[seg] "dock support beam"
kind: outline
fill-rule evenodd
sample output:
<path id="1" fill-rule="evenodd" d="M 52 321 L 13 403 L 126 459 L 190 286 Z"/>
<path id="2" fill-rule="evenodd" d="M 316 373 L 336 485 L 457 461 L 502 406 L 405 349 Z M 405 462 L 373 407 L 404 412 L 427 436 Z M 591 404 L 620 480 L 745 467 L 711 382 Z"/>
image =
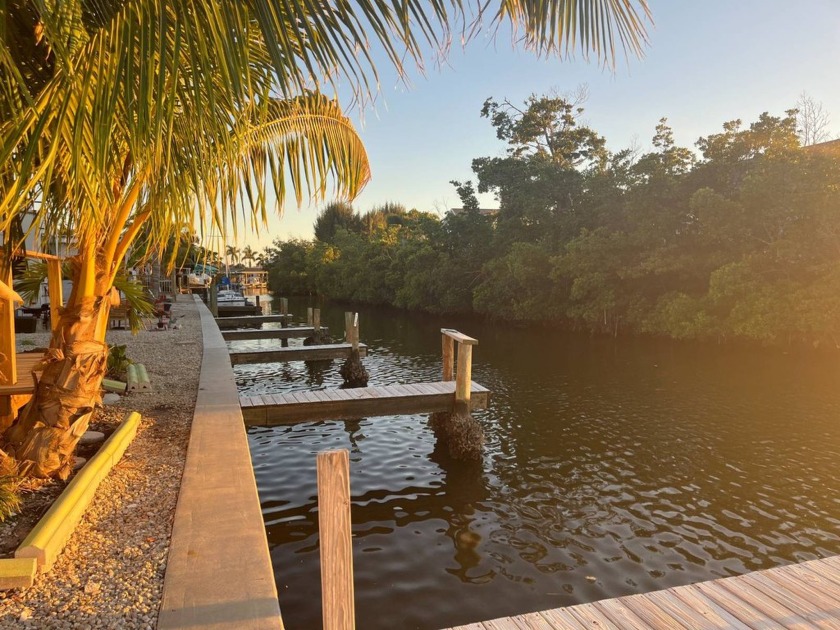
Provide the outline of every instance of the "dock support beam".
<path id="1" fill-rule="evenodd" d="M 349 452 L 345 449 L 317 453 L 317 469 L 319 537 L 322 593 L 323 630 L 354 630 L 355 624 L 349 471 Z"/>

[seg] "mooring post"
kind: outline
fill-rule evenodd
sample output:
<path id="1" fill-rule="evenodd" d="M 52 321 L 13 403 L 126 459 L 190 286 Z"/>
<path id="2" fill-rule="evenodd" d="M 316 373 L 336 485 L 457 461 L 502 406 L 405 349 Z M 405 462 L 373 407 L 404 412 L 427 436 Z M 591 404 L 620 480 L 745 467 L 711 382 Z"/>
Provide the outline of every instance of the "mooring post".
<path id="1" fill-rule="evenodd" d="M 355 312 L 354 316 L 353 321 L 352 331 L 353 330 L 351 343 L 354 350 L 358 350 L 360 338 L 359 323 L 359 314 Z"/>
<path id="2" fill-rule="evenodd" d="M 454 339 L 449 336 L 442 331 L 442 350 L 443 372 L 443 381 L 452 381 L 454 378 L 454 361 L 455 357 L 454 350 Z"/>
<path id="3" fill-rule="evenodd" d="M 313 307 L 308 307 L 307 310 L 307 326 L 313 326 Z"/>
<path id="4" fill-rule="evenodd" d="M 470 408 L 471 380 L 471 369 L 472 345 L 459 342 L 458 347 L 458 362 L 456 376 L 455 409 L 456 413 L 468 413 Z"/>
<path id="5" fill-rule="evenodd" d="M 63 293 L 61 263 L 59 259 L 53 260 L 47 260 L 48 284 L 48 292 L 50 303 L 50 316 L 51 330 L 55 331 L 59 324 L 60 311 L 63 307 Z"/>
<path id="6" fill-rule="evenodd" d="M 354 630 L 355 623 L 349 472 L 349 452 L 345 449 L 318 453 L 316 458 L 318 494 L 318 510 L 323 626 L 324 630 Z"/>
<path id="7" fill-rule="evenodd" d="M 288 315 L 288 298 L 283 297 L 279 299 L 280 314 L 285 316 Z M 281 320 L 281 328 L 286 328 L 288 325 L 288 318 L 284 316 Z M 285 347 L 289 344 L 285 339 L 282 345 Z"/>
<path id="8" fill-rule="evenodd" d="M 321 327 L 320 320 L 320 309 L 316 308 L 313 311 L 313 324 L 314 332 L 319 332 Z"/>
<path id="9" fill-rule="evenodd" d="M 214 317 L 218 317 L 217 288 L 216 284 L 211 282 L 211 285 L 209 289 L 209 308 L 211 312 Z"/>
<path id="10" fill-rule="evenodd" d="M 345 312 L 345 341 L 348 343 L 352 343 L 353 327 L 353 312 Z"/>
<path id="11" fill-rule="evenodd" d="M 454 343 L 457 342 L 457 369 L 455 373 L 455 413 L 468 413 L 470 408 L 471 380 L 472 346 L 478 344 L 477 340 L 453 329 L 441 329 L 443 340 L 443 367 L 444 381 L 452 380 L 452 372 L 454 348 Z"/>

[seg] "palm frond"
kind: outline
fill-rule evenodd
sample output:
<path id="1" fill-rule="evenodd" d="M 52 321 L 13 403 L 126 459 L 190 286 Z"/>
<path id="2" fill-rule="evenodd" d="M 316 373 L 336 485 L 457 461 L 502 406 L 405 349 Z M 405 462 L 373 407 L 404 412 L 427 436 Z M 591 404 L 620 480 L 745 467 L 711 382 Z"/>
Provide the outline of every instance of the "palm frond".
<path id="1" fill-rule="evenodd" d="M 181 225 L 198 225 L 203 231 L 246 220 L 255 228 L 267 218 L 266 185 L 271 185 L 280 204 L 289 191 L 299 202 L 305 193 L 324 195 L 331 177 L 343 197 L 356 195 L 370 176 L 363 146 L 337 104 L 307 90 L 349 84 L 362 98 L 377 86 L 374 46 L 401 72 L 406 59 L 421 63 L 424 51 L 444 52 L 455 29 L 469 39 L 488 15 L 492 25 L 512 24 L 526 46 L 544 54 L 568 54 L 576 48 L 612 66 L 617 50 L 639 55 L 646 40 L 645 23 L 650 18 L 646 0 L 500 0 L 495 9 L 483 0 L 468 4 L 462 0 L 364 0 L 324 4 L 322 0 L 243 0 L 239 2 L 180 0 L 0 0 L 0 162 L 0 231 L 22 212 L 33 212 L 35 224 L 50 233 L 70 227 L 79 242 L 91 243 L 113 256 L 124 233 L 132 235 L 148 220 L 158 247 Z"/>

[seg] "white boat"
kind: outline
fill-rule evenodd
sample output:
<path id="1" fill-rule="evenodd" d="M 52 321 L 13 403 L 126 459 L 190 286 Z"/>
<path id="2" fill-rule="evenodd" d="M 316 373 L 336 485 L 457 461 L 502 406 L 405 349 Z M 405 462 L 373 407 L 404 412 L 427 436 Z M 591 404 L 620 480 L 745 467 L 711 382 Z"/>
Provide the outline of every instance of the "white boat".
<path id="1" fill-rule="evenodd" d="M 232 289 L 219 289 L 217 295 L 217 305 L 240 306 L 248 306 L 252 304 L 240 293 Z"/>

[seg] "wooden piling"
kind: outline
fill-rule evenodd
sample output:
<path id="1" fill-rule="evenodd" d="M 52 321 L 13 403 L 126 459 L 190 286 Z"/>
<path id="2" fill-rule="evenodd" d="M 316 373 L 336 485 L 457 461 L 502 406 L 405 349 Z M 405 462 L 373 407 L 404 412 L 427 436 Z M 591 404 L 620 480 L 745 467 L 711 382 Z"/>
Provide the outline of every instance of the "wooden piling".
<path id="1" fill-rule="evenodd" d="M 455 406 L 456 413 L 469 413 L 470 405 L 470 394 L 472 351 L 472 344 L 459 344 L 457 361 L 458 363 L 456 375 Z"/>
<path id="2" fill-rule="evenodd" d="M 313 320 L 312 325 L 315 332 L 316 333 L 320 332 L 320 309 L 316 308 L 313 311 Z"/>
<path id="3" fill-rule="evenodd" d="M 50 303 L 50 316 L 51 330 L 55 331 L 58 327 L 60 315 L 60 311 L 63 306 L 63 295 L 61 262 L 58 258 L 54 260 L 47 260 L 48 284 L 48 291 Z"/>
<path id="4" fill-rule="evenodd" d="M 352 330 L 353 331 L 351 344 L 352 344 L 354 350 L 358 350 L 360 341 L 359 320 L 359 313 L 354 314 Z"/>
<path id="5" fill-rule="evenodd" d="M 280 310 L 281 315 L 288 315 L 288 298 L 282 297 L 284 298 L 279 298 Z M 281 321 L 281 328 L 286 328 L 289 324 L 287 318 L 283 317 Z M 284 340 L 283 345 L 287 347 L 288 342 Z"/>
<path id="6" fill-rule="evenodd" d="M 313 307 L 308 307 L 307 310 L 307 326 L 313 326 Z"/>
<path id="7" fill-rule="evenodd" d="M 345 341 L 348 343 L 352 343 L 353 329 L 353 312 L 345 312 Z"/>
<path id="8" fill-rule="evenodd" d="M 355 625 L 353 571 L 349 474 L 349 451 L 343 450 L 319 452 L 317 456 L 318 509 L 323 625 L 324 630 L 353 630 Z"/>
<path id="9" fill-rule="evenodd" d="M 211 313 L 214 317 L 218 317 L 218 310 L 217 293 L 218 289 L 215 283 L 211 282 L 208 293 L 208 306 Z"/>
<path id="10" fill-rule="evenodd" d="M 443 381 L 450 381 L 454 380 L 454 362 L 455 358 L 454 347 L 455 342 L 453 338 L 445 334 L 442 334 L 442 341 Z"/>
<path id="11" fill-rule="evenodd" d="M 454 342 L 458 342 L 457 355 L 457 369 L 455 375 L 456 384 L 455 393 L 455 413 L 468 413 L 470 406 L 472 346 L 478 344 L 477 340 L 452 329 L 441 329 L 443 340 L 443 367 L 444 381 L 453 379 L 451 373 L 453 361 Z"/>

